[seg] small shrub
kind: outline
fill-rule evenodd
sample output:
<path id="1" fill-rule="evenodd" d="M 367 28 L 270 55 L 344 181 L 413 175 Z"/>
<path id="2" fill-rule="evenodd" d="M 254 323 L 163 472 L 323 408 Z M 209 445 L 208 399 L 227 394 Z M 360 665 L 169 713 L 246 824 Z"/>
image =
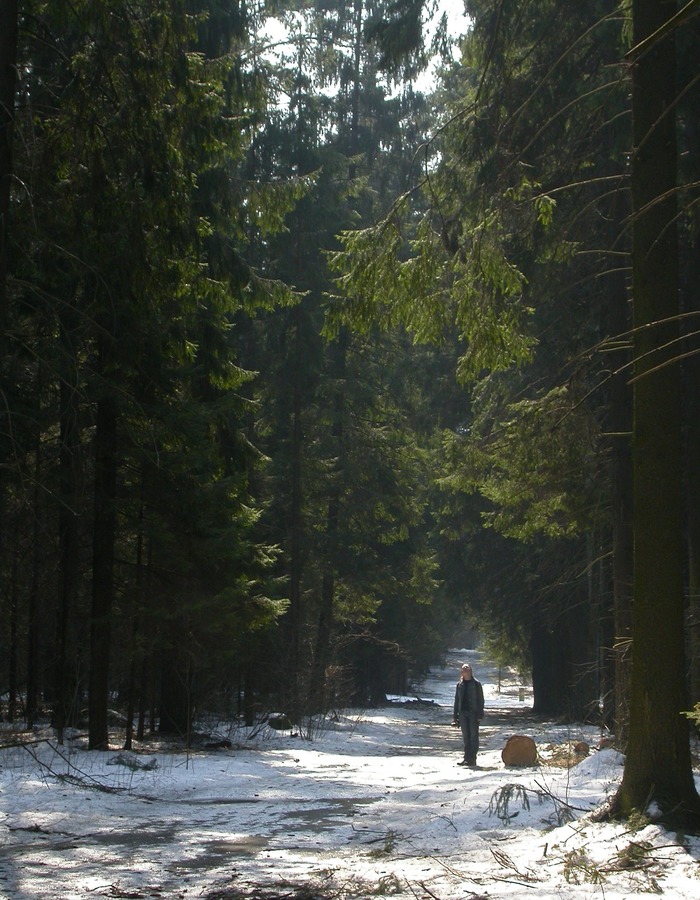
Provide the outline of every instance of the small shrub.
<path id="1" fill-rule="evenodd" d="M 634 808 L 629 815 L 627 823 L 630 831 L 634 833 L 641 831 L 651 823 L 651 820 L 647 814 Z"/>
<path id="2" fill-rule="evenodd" d="M 590 883 L 591 884 L 602 884 L 605 880 L 601 870 L 590 860 L 585 851 L 581 849 L 569 851 L 564 858 L 564 864 L 563 873 L 567 883 L 572 884 Z"/>
<path id="3" fill-rule="evenodd" d="M 397 833 L 390 829 L 389 828 L 384 839 L 384 843 L 382 847 L 371 851 L 369 855 L 373 858 L 377 858 L 391 855 L 395 850 L 397 843 Z"/>
<path id="4" fill-rule="evenodd" d="M 614 866 L 616 869 L 636 869 L 648 867 L 651 863 L 649 859 L 649 853 L 653 850 L 653 845 L 647 841 L 637 842 L 632 841 L 625 847 L 618 851 Z"/>
<path id="5" fill-rule="evenodd" d="M 377 896 L 384 896 L 397 894 L 402 892 L 402 887 L 400 882 L 396 875 L 392 873 L 387 875 L 382 876 L 379 880 L 376 887 L 372 893 Z"/>
<path id="6" fill-rule="evenodd" d="M 519 809 L 511 813 L 511 804 L 515 801 L 521 801 L 521 807 L 529 811 L 530 805 L 527 791 L 522 785 L 510 783 L 495 791 L 492 796 L 489 805 L 489 815 L 495 814 L 504 824 L 508 824 L 514 817 L 518 815 Z"/>

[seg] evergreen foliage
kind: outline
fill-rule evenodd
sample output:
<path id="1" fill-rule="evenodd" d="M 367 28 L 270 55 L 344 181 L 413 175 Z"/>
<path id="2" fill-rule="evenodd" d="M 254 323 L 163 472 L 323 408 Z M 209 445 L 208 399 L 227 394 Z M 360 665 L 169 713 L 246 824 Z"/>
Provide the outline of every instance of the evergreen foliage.
<path id="1" fill-rule="evenodd" d="M 292 179 L 284 186 L 247 185 L 241 171 L 253 130 L 253 95 L 234 93 L 236 59 L 197 51 L 197 11 L 171 4 L 82 4 L 61 11 L 48 4 L 26 9 L 21 19 L 25 74 L 19 95 L 18 128 L 26 153 L 17 161 L 18 184 L 11 233 L 17 264 L 11 275 L 13 381 L 32 406 L 35 437 L 15 459 L 20 480 L 30 471 L 51 499 L 44 514 L 45 550 L 33 565 L 56 565 L 60 594 L 41 597 L 46 622 L 58 622 L 56 642 L 49 632 L 32 638 L 32 707 L 41 693 L 53 702 L 58 727 L 78 720 L 87 671 L 90 675 L 90 739 L 92 747 L 106 746 L 108 697 L 139 669 L 143 696 L 169 654 L 176 654 L 186 672 L 214 666 L 217 680 L 240 635 L 273 621 L 284 607 L 270 596 L 268 580 L 276 551 L 251 538 L 259 516 L 247 479 L 255 452 L 244 437 L 245 406 L 239 392 L 250 376 L 235 361 L 235 320 L 244 312 L 293 298 L 254 271 L 244 256 L 251 230 L 261 238 L 282 226 L 283 216 L 305 187 Z M 187 734 L 193 707 L 178 701 L 169 725 Z M 40 515 L 40 511 L 17 494 L 15 514 Z M 39 407 L 25 389 L 40 384 Z M 214 653 L 214 635 L 231 634 Z M 83 623 L 92 622 L 89 656 Z M 114 655 L 114 641 L 132 650 Z M 37 629 L 37 608 L 28 626 Z M 190 676 L 172 682 L 187 687 Z"/>
<path id="2" fill-rule="evenodd" d="M 150 728 L 186 736 L 202 704 L 252 717 L 281 702 L 297 715 L 338 701 L 380 701 L 389 686 L 399 691 L 441 651 L 442 633 L 428 604 L 435 592 L 436 561 L 426 518 L 432 438 L 425 411 L 430 393 L 405 358 L 411 349 L 402 338 L 343 336 L 331 344 L 322 336 L 329 279 L 324 254 L 336 246 L 336 232 L 382 208 L 406 177 L 428 121 L 425 100 L 408 89 L 390 98 L 389 82 L 407 69 L 392 49 L 395 36 L 370 33 L 381 17 L 378 3 L 280 9 L 289 40 L 282 52 L 270 53 L 266 9 L 206 3 L 75 3 L 69 8 L 27 0 L 19 5 L 15 147 L 8 235 L 12 265 L 2 283 L 7 295 L 5 398 L 2 575 L 9 627 L 3 634 L 10 674 L 8 713 L 30 721 L 49 709 L 60 734 L 87 712 L 91 747 L 109 745 L 109 706 L 123 701 L 129 723 L 127 744 Z M 283 658 L 291 675 L 281 695 L 269 659 Z M 417 48 L 411 67 L 423 65 Z"/>

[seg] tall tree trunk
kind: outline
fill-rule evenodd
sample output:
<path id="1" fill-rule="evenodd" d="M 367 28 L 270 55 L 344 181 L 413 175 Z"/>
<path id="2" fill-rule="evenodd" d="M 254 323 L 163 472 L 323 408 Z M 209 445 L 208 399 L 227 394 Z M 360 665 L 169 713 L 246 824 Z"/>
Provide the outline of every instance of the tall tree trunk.
<path id="1" fill-rule="evenodd" d="M 19 696 L 18 687 L 19 629 L 19 603 L 17 579 L 18 575 L 18 563 L 19 547 L 16 546 L 13 555 L 12 574 L 9 589 L 10 596 L 9 649 L 8 695 L 7 718 L 8 722 L 14 722 L 16 716 Z"/>
<path id="2" fill-rule="evenodd" d="M 78 512 L 79 445 L 78 406 L 78 365 L 75 349 L 75 317 L 70 304 L 66 304 L 59 318 L 59 335 L 61 355 L 59 396 L 60 400 L 59 418 L 60 423 L 59 474 L 60 493 L 58 511 L 59 547 L 57 645 L 55 669 L 55 697 L 54 720 L 59 743 L 63 743 L 63 729 L 76 712 L 72 710 L 74 693 L 69 674 L 70 663 L 69 640 L 71 621 L 76 606 L 80 580 Z"/>
<path id="3" fill-rule="evenodd" d="M 632 432 L 632 398 L 629 383 L 629 351 L 625 349 L 614 355 L 616 371 L 612 379 L 609 404 L 612 447 L 612 521 L 614 636 L 610 649 L 614 659 L 614 691 L 613 712 L 615 737 L 620 746 L 626 746 L 628 733 L 632 650 L 632 598 L 633 568 L 631 436 Z M 615 280 L 610 296 L 609 308 L 611 333 L 616 336 L 627 335 L 630 327 L 628 298 L 624 283 L 624 277 L 621 273 Z M 620 340 L 620 347 L 626 347 L 627 340 Z"/>
<path id="4" fill-rule="evenodd" d="M 109 666 L 111 647 L 111 621 L 113 600 L 116 521 L 115 505 L 117 468 L 116 455 L 117 433 L 117 409 L 115 400 L 109 393 L 98 399 L 95 436 L 95 478 L 93 554 L 93 573 L 90 650 L 89 711 L 89 749 L 108 749 Z"/>
<path id="5" fill-rule="evenodd" d="M 553 632 L 545 622 L 535 622 L 531 629 L 529 648 L 532 662 L 533 712 L 545 716 L 558 716 L 566 713 L 568 694 L 567 690 L 569 669 L 566 664 L 568 656 L 568 649 L 565 645 L 564 635 L 559 631 Z"/>
<path id="6" fill-rule="evenodd" d="M 331 653 L 331 643 L 335 614 L 335 596 L 338 555 L 338 535 L 343 473 L 343 455 L 342 446 L 344 438 L 345 377 L 348 335 L 343 329 L 333 350 L 332 376 L 335 383 L 332 435 L 336 456 L 326 516 L 325 566 L 321 588 L 321 600 L 314 653 L 311 692 L 314 709 L 322 709 L 325 703 L 325 676 Z"/>
<path id="7" fill-rule="evenodd" d="M 135 565 L 136 575 L 135 596 L 131 611 L 132 619 L 132 630 L 129 653 L 126 726 L 124 750 L 132 750 L 138 676 L 142 668 L 143 654 L 143 647 L 141 641 L 141 628 L 140 623 L 145 597 L 144 585 L 146 576 L 144 570 L 144 543 L 145 491 L 144 487 L 145 471 L 142 465 L 140 481 L 140 496 Z"/>
<path id="8" fill-rule="evenodd" d="M 10 189 L 13 171 L 13 140 L 17 75 L 18 4 L 16 0 L 4 0 L 0 7 L 0 339 L 3 352 L 7 325 L 7 250 L 8 220 L 10 205 Z"/>
<path id="9" fill-rule="evenodd" d="M 159 734 L 176 736 L 190 742 L 193 708 L 192 699 L 192 671 L 186 648 L 174 643 L 173 646 L 164 648 L 161 664 Z"/>
<path id="10" fill-rule="evenodd" d="M 684 363 L 684 388 L 686 484 L 688 553 L 689 559 L 688 591 L 689 597 L 688 619 L 689 637 L 690 707 L 700 702 L 700 466 L 697 459 L 698 449 L 700 445 L 700 356 L 694 354 Z M 694 251 L 690 254 L 692 274 L 688 280 L 696 289 L 689 292 L 688 300 L 695 305 L 689 311 L 696 313 L 700 312 L 700 298 L 697 294 L 697 286 L 700 282 L 700 241 L 694 240 Z M 698 317 L 689 320 L 687 331 L 697 329 Z"/>
<path id="11" fill-rule="evenodd" d="M 302 596 L 301 592 L 302 574 L 302 541 L 303 535 L 302 506 L 302 403 L 299 373 L 303 370 L 301 328 L 301 310 L 299 305 L 295 311 L 296 330 L 295 339 L 295 352 L 297 361 L 295 382 L 293 388 L 291 466 L 290 531 L 290 558 L 289 625 L 287 651 L 289 661 L 288 710 L 295 722 L 298 718 L 300 707 L 300 694 L 299 690 L 301 659 L 301 612 Z"/>
<path id="12" fill-rule="evenodd" d="M 589 721 L 599 718 L 597 701 L 600 696 L 599 643 L 600 631 L 603 615 L 595 560 L 600 556 L 595 534 L 591 533 L 581 542 L 581 551 L 585 553 L 585 577 L 578 578 L 571 584 L 563 617 L 568 638 L 569 653 L 568 696 L 565 713 L 569 721 Z"/>
<path id="13" fill-rule="evenodd" d="M 627 438 L 621 439 L 614 446 L 613 507 L 613 584 L 614 606 L 614 729 L 617 742 L 624 748 L 628 737 L 632 648 L 632 592 L 633 570 L 631 449 Z"/>
<path id="14" fill-rule="evenodd" d="M 29 589 L 27 617 L 27 627 L 26 662 L 27 669 L 26 682 L 26 696 L 25 709 L 27 730 L 32 731 L 37 717 L 38 683 L 39 618 L 38 614 L 39 604 L 39 579 L 37 553 L 41 543 L 39 518 L 37 514 L 38 504 L 35 499 L 35 511 L 33 527 L 32 570 Z M 35 498 L 39 490 L 35 489 Z"/>
<path id="15" fill-rule="evenodd" d="M 322 579 L 321 602 L 314 656 L 312 693 L 322 702 L 325 689 L 325 672 L 330 659 L 330 646 L 335 614 L 335 600 L 338 535 L 341 495 L 341 481 L 343 476 L 342 447 L 344 436 L 344 412 L 346 393 L 345 387 L 348 334 L 343 328 L 338 338 L 333 365 L 336 384 L 332 433 L 338 455 L 327 513 L 327 546 L 326 567 Z M 355 179 L 357 166 L 353 159 L 359 146 L 360 105 L 362 84 L 362 54 L 364 43 L 363 21 L 364 17 L 364 0 L 354 0 L 353 14 L 354 25 L 353 80 L 349 149 L 349 155 L 353 162 L 349 165 L 348 177 L 351 182 Z"/>
<path id="16" fill-rule="evenodd" d="M 689 821 L 700 825 L 700 801 L 695 789 L 690 757 L 688 721 L 681 713 L 687 708 L 684 641 L 682 448 L 681 433 L 681 382 L 678 356 L 678 247 L 676 227 L 676 135 L 675 126 L 676 74 L 675 35 L 653 37 L 677 11 L 673 0 L 633 0 L 634 45 L 650 42 L 634 59 L 632 88 L 634 153 L 632 158 L 634 343 L 635 365 L 633 440 L 634 559 L 633 657 L 629 738 L 623 779 L 616 798 L 617 811 L 624 815 L 655 802 L 669 821 Z"/>
<path id="17" fill-rule="evenodd" d="M 288 628 L 287 635 L 288 683 L 283 689 L 288 695 L 280 699 L 294 721 L 298 721 L 301 710 L 300 688 L 302 672 L 301 637 L 302 617 L 302 586 L 303 568 L 302 551 L 304 535 L 302 477 L 303 465 L 302 386 L 308 361 L 305 357 L 304 334 L 304 304 L 302 300 L 292 312 L 293 344 L 292 351 L 294 361 L 292 389 L 290 479 L 289 561 L 290 569 Z M 304 52 L 303 43 L 297 47 L 297 72 L 295 148 L 296 166 L 300 173 L 306 172 L 309 163 L 306 159 L 304 133 L 306 127 L 304 97 Z M 305 271 L 308 257 L 305 251 L 304 220 L 301 209 L 297 207 L 294 227 L 296 284 L 305 283 L 309 273 Z"/>
<path id="18" fill-rule="evenodd" d="M 687 216 L 686 239 L 682 268 L 685 277 L 682 287 L 684 321 L 683 330 L 688 337 L 683 351 L 690 354 L 684 361 L 685 462 L 686 466 L 686 503 L 689 562 L 689 607 L 688 612 L 689 636 L 690 706 L 700 702 L 700 462 L 697 457 L 700 444 L 700 365 L 699 342 L 697 336 L 700 317 L 700 229 L 692 209 Z M 700 87 L 697 83 L 697 48 L 700 44 L 700 16 L 696 16 L 683 27 L 683 42 L 679 56 L 679 85 L 684 94 L 680 115 L 683 121 L 682 144 L 679 149 L 683 163 L 682 181 L 692 183 L 700 182 Z"/>
<path id="19" fill-rule="evenodd" d="M 9 229 L 10 191 L 13 169 L 13 143 L 17 73 L 18 0 L 4 0 L 0 5 L 0 393 L 3 398 L 7 398 L 5 364 L 7 349 L 8 303 L 7 281 L 8 273 L 8 253 L 7 246 Z M 8 443 L 10 428 L 6 419 L 10 413 L 3 401 L 0 405 L 0 555 L 4 547 L 3 532 L 4 526 L 5 462 L 9 449 Z"/>

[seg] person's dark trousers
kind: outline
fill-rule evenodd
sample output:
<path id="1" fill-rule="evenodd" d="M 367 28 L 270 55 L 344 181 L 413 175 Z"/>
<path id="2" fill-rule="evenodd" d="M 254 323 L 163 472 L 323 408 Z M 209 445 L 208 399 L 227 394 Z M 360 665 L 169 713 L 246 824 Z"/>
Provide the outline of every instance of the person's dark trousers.
<path id="1" fill-rule="evenodd" d="M 479 746 L 479 726 L 477 717 L 469 713 L 460 713 L 459 717 L 459 721 L 464 743 L 464 760 L 470 765 L 475 765 Z"/>

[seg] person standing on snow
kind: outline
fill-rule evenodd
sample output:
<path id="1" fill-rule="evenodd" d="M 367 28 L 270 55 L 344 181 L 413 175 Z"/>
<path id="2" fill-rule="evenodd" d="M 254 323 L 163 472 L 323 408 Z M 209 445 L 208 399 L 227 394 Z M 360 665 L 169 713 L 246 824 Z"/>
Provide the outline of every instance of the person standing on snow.
<path id="1" fill-rule="evenodd" d="M 479 745 L 479 723 L 484 715 L 484 697 L 482 685 L 473 675 L 471 666 L 466 663 L 461 666 L 461 678 L 456 686 L 453 716 L 453 726 L 460 726 L 464 743 L 464 758 L 457 765 L 475 766 Z"/>

